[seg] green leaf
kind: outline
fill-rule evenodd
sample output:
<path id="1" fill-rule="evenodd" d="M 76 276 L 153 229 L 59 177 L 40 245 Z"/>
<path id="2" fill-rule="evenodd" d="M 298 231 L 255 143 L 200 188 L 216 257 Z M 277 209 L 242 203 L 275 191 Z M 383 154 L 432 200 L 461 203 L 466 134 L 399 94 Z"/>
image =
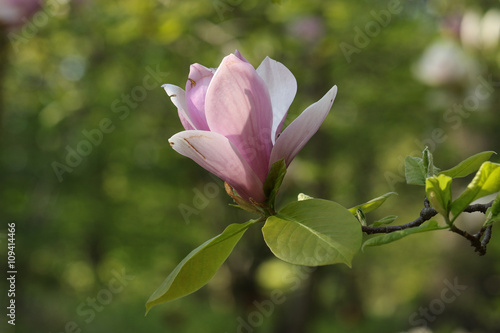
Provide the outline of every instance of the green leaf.
<path id="1" fill-rule="evenodd" d="M 375 221 L 372 225 L 373 226 L 380 226 L 392 223 L 393 222 L 398 218 L 398 216 L 392 215 L 388 216 L 387 216 L 379 220 Z"/>
<path id="2" fill-rule="evenodd" d="M 474 178 L 467 187 L 467 189 L 452 203 L 451 210 L 454 217 L 453 220 L 471 203 L 477 199 L 496 192 L 500 191 L 500 164 L 489 162 L 484 162 L 476 174 Z"/>
<path id="3" fill-rule="evenodd" d="M 432 177 L 426 179 L 426 194 L 428 199 L 433 207 L 442 215 L 448 220 L 451 203 L 452 199 L 451 190 L 452 178 L 448 176 L 444 175 L 440 175 Z"/>
<path id="4" fill-rule="evenodd" d="M 425 179 L 433 176 L 440 170 L 433 164 L 433 156 L 428 147 L 425 147 L 422 154 L 422 158 L 409 156 L 405 157 L 405 176 L 407 184 L 418 185 L 425 185 Z"/>
<path id="5" fill-rule="evenodd" d="M 282 159 L 272 164 L 271 168 L 266 179 L 264 183 L 263 189 L 266 196 L 268 198 L 267 201 L 271 208 L 274 209 L 274 207 L 276 196 L 282 183 L 287 171 L 285 161 L 286 160 Z"/>
<path id="6" fill-rule="evenodd" d="M 471 156 L 452 168 L 441 172 L 439 174 L 443 174 L 452 178 L 459 178 L 464 177 L 478 170 L 483 162 L 487 161 L 493 154 L 497 154 L 493 151 L 485 151 Z"/>
<path id="7" fill-rule="evenodd" d="M 361 224 L 362 226 L 366 226 L 367 225 L 366 220 L 366 218 L 362 210 L 363 209 L 358 208 L 355 213 L 355 215 L 358 220 Z"/>
<path id="8" fill-rule="evenodd" d="M 496 197 L 491 207 L 487 209 L 486 215 L 486 219 L 484 225 L 484 226 L 488 226 L 496 222 L 500 222 L 500 192 Z"/>
<path id="9" fill-rule="evenodd" d="M 425 185 L 426 173 L 423 162 L 422 158 L 409 156 L 406 156 L 405 161 L 405 176 L 407 184 L 418 185 Z"/>
<path id="10" fill-rule="evenodd" d="M 319 199 L 311 199 L 289 203 L 276 215 L 268 218 L 262 230 L 266 243 L 276 257 L 290 263 L 309 266 L 315 266 L 344 263 L 350 267 L 353 256 L 358 252 L 361 244 L 362 236 L 361 225 L 353 215 L 345 208 L 335 202 Z"/>
<path id="11" fill-rule="evenodd" d="M 405 229 L 378 236 L 370 238 L 364 242 L 362 247 L 363 251 L 366 246 L 377 246 L 387 244 L 395 241 L 405 237 L 409 235 L 417 233 L 430 231 L 434 230 L 447 229 L 447 226 L 439 226 L 437 222 L 432 220 L 422 224 L 418 227 Z"/>
<path id="12" fill-rule="evenodd" d="M 197 290 L 206 284 L 214 275 L 227 258 L 245 231 L 258 220 L 252 220 L 242 224 L 231 224 L 219 235 L 207 241 L 191 252 L 177 266 L 150 297 L 146 304 L 146 315 L 153 306 L 158 304 L 174 300 L 187 295 Z"/>
<path id="13" fill-rule="evenodd" d="M 423 156 L 422 161 L 424 169 L 424 173 L 426 178 L 433 177 L 435 173 L 433 161 L 433 156 L 428 147 L 426 146 L 423 152 Z"/>
<path id="14" fill-rule="evenodd" d="M 389 192 L 385 194 L 362 204 L 361 204 L 348 209 L 352 214 L 356 214 L 357 209 L 361 209 L 364 213 L 367 213 L 376 209 L 382 205 L 385 201 L 388 198 L 393 195 L 399 195 L 395 192 Z"/>

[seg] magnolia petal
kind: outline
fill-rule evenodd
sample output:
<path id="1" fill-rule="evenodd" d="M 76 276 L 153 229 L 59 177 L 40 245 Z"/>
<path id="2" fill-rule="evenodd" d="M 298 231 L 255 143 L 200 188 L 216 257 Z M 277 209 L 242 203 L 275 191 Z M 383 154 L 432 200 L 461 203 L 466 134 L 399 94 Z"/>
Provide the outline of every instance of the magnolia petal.
<path id="1" fill-rule="evenodd" d="M 277 136 L 280 132 L 286 117 L 289 108 L 295 96 L 297 89 L 297 83 L 295 77 L 286 66 L 266 56 L 256 71 L 266 84 L 269 91 L 273 110 L 272 141 L 275 142 Z"/>
<path id="2" fill-rule="evenodd" d="M 164 84 L 162 86 L 171 100 L 173 104 L 177 107 L 180 120 L 182 124 L 186 130 L 190 130 L 195 129 L 195 127 L 189 116 L 187 112 L 187 106 L 186 102 L 185 91 L 181 88 L 177 86 L 169 84 Z"/>
<path id="3" fill-rule="evenodd" d="M 248 63 L 249 63 L 247 59 L 243 57 L 241 53 L 236 49 L 234 53 L 235 56 L 239 58 L 239 59 Z"/>
<path id="4" fill-rule="evenodd" d="M 188 117 L 187 119 L 182 112 L 178 108 L 178 115 L 181 122 L 185 130 L 194 130 L 196 129 L 192 126 L 190 121 Z"/>
<path id="5" fill-rule="evenodd" d="M 250 64 L 231 54 L 224 59 L 213 77 L 207 92 L 205 106 L 206 118 L 210 130 L 225 136 L 237 147 L 239 151 L 262 181 L 266 179 L 269 168 L 269 158 L 272 147 L 271 133 L 272 121 L 272 107 L 270 97 L 265 83 Z"/>
<path id="6" fill-rule="evenodd" d="M 206 93 L 214 72 L 210 69 L 198 64 L 194 64 L 190 66 L 190 71 L 186 85 L 186 97 L 187 111 L 196 129 L 201 130 L 209 130 L 205 115 L 205 99 Z"/>
<path id="7" fill-rule="evenodd" d="M 293 159 L 309 140 L 317 131 L 326 117 L 330 110 L 337 93 L 337 86 L 335 86 L 318 101 L 310 106 L 281 133 L 276 142 L 271 154 L 270 165 L 275 162 L 284 158 L 287 166 L 290 164 Z"/>
<path id="8" fill-rule="evenodd" d="M 245 160 L 234 145 L 223 135 L 212 132 L 195 130 L 193 131 L 185 131 L 177 133 L 168 140 L 174 150 L 183 155 L 190 158 L 205 169 L 222 179 L 232 186 L 239 195 L 247 201 L 251 198 L 257 202 L 261 202 L 265 201 L 262 182 Z"/>

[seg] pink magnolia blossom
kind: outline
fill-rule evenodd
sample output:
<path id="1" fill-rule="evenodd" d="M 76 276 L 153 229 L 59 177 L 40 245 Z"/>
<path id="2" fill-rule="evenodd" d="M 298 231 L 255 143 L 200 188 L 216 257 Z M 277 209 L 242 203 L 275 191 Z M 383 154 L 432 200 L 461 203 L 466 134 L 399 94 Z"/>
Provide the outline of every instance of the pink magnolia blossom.
<path id="1" fill-rule="evenodd" d="M 162 85 L 178 110 L 179 116 L 185 130 L 172 136 L 168 141 L 174 150 L 191 159 L 226 182 L 246 201 L 265 202 L 266 198 L 263 189 L 263 184 L 273 163 L 284 158 L 287 166 L 308 141 L 316 132 L 329 112 L 337 92 L 337 86 L 332 87 L 318 102 L 311 105 L 281 133 L 282 127 L 289 108 L 295 96 L 297 85 L 294 75 L 282 64 L 266 57 L 257 70 L 237 51 L 225 57 L 217 69 L 211 69 L 198 64 L 191 65 L 185 90 L 170 84 Z"/>

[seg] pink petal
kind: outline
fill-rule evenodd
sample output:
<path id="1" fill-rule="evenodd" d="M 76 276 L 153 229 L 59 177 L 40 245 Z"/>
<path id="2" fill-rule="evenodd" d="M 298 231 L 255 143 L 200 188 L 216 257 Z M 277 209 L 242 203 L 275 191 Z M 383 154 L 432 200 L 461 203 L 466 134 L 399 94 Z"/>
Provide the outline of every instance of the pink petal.
<path id="1" fill-rule="evenodd" d="M 317 102 L 311 105 L 281 133 L 276 142 L 271 154 L 270 165 L 275 162 L 284 158 L 287 166 L 309 140 L 317 131 L 326 117 L 330 110 L 337 93 L 337 86 L 334 86 Z"/>
<path id="2" fill-rule="evenodd" d="M 256 71 L 266 84 L 270 94 L 273 111 L 272 142 L 274 143 L 277 136 L 280 132 L 286 117 L 289 108 L 295 96 L 297 89 L 297 83 L 295 78 L 291 72 L 282 64 L 266 56 Z"/>
<path id="3" fill-rule="evenodd" d="M 249 63 L 242 55 L 237 49 L 236 49 L 234 53 L 235 56 L 239 58 L 239 59 L 248 63 Z"/>
<path id="4" fill-rule="evenodd" d="M 225 181 L 232 186 L 241 197 L 247 201 L 251 198 L 258 202 L 262 202 L 266 199 L 263 190 L 263 184 L 259 178 L 245 160 L 234 145 L 225 136 L 212 132 L 195 130 L 179 132 L 170 138 L 169 142 L 173 149 L 185 156 L 190 158 L 205 169 L 209 171 Z"/>
<path id="5" fill-rule="evenodd" d="M 186 95 L 187 111 L 196 129 L 201 130 L 209 130 L 206 120 L 205 113 L 205 98 L 208 87 L 213 76 L 213 71 L 199 64 L 194 64 L 190 66 L 190 71 L 186 85 Z"/>
<path id="6" fill-rule="evenodd" d="M 187 130 L 191 130 L 195 128 L 189 117 L 187 113 L 187 108 L 185 95 L 185 91 L 179 87 L 174 85 L 168 84 L 161 85 L 171 99 L 172 103 L 177 107 L 178 111 L 179 117 L 183 126 Z"/>
<path id="7" fill-rule="evenodd" d="M 250 64 L 241 60 L 236 56 L 232 54 L 224 58 L 212 79 L 206 95 L 205 109 L 207 120 L 210 130 L 226 136 L 236 147 L 262 181 L 266 179 L 268 171 L 269 159 L 272 147 L 271 133 L 272 121 L 272 107 L 270 97 L 265 83 Z"/>
<path id="8" fill-rule="evenodd" d="M 189 118 L 186 118 L 184 114 L 184 113 L 181 112 L 179 108 L 178 110 L 178 113 L 181 123 L 183 126 L 185 130 L 192 130 L 196 129 L 191 125 Z"/>

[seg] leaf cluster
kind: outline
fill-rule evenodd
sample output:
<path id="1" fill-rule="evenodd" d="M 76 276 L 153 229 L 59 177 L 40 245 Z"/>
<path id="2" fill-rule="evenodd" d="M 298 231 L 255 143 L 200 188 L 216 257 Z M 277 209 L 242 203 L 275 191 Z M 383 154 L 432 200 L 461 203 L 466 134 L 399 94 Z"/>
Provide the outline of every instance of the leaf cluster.
<path id="1" fill-rule="evenodd" d="M 263 204 L 243 202 L 233 191 L 228 191 L 240 208 L 261 214 L 261 218 L 241 224 L 231 224 L 220 234 L 204 243 L 194 250 L 177 266 L 150 298 L 146 304 L 147 312 L 155 305 L 174 300 L 187 295 L 199 289 L 211 279 L 230 254 L 247 229 L 254 225 L 264 223 L 262 227 L 263 237 L 268 247 L 276 257 L 289 263 L 308 266 L 317 266 L 344 263 L 350 267 L 352 260 L 356 253 L 368 246 L 377 246 L 390 243 L 416 233 L 448 229 L 465 237 L 477 248 L 485 249 L 493 223 L 500 221 L 500 195 L 496 198 L 485 212 L 486 217 L 482 231 L 474 236 L 459 229 L 454 225 L 455 220 L 464 212 L 475 211 L 470 205 L 473 201 L 496 192 L 500 191 L 500 164 L 487 161 L 495 153 L 489 150 L 470 157 L 450 169 L 442 171 L 434 165 L 434 157 L 427 147 L 421 157 L 408 156 L 405 160 L 406 183 L 425 187 L 426 201 L 425 206 L 418 219 L 405 225 L 384 227 L 396 220 L 398 216 L 390 215 L 369 224 L 365 215 L 379 208 L 388 198 L 398 193 L 390 192 L 348 209 L 335 202 L 316 198 L 300 193 L 297 201 L 290 203 L 276 212 L 275 201 L 286 172 L 286 166 L 283 160 L 276 162 L 272 167 L 264 184 L 264 191 L 268 199 Z M 457 198 L 453 200 L 451 188 L 453 179 L 467 176 L 473 172 L 477 173 L 468 186 Z M 369 238 L 363 242 L 363 232 L 367 234 L 380 233 L 385 234 Z M 444 218 L 444 224 L 432 219 L 438 213 Z"/>

